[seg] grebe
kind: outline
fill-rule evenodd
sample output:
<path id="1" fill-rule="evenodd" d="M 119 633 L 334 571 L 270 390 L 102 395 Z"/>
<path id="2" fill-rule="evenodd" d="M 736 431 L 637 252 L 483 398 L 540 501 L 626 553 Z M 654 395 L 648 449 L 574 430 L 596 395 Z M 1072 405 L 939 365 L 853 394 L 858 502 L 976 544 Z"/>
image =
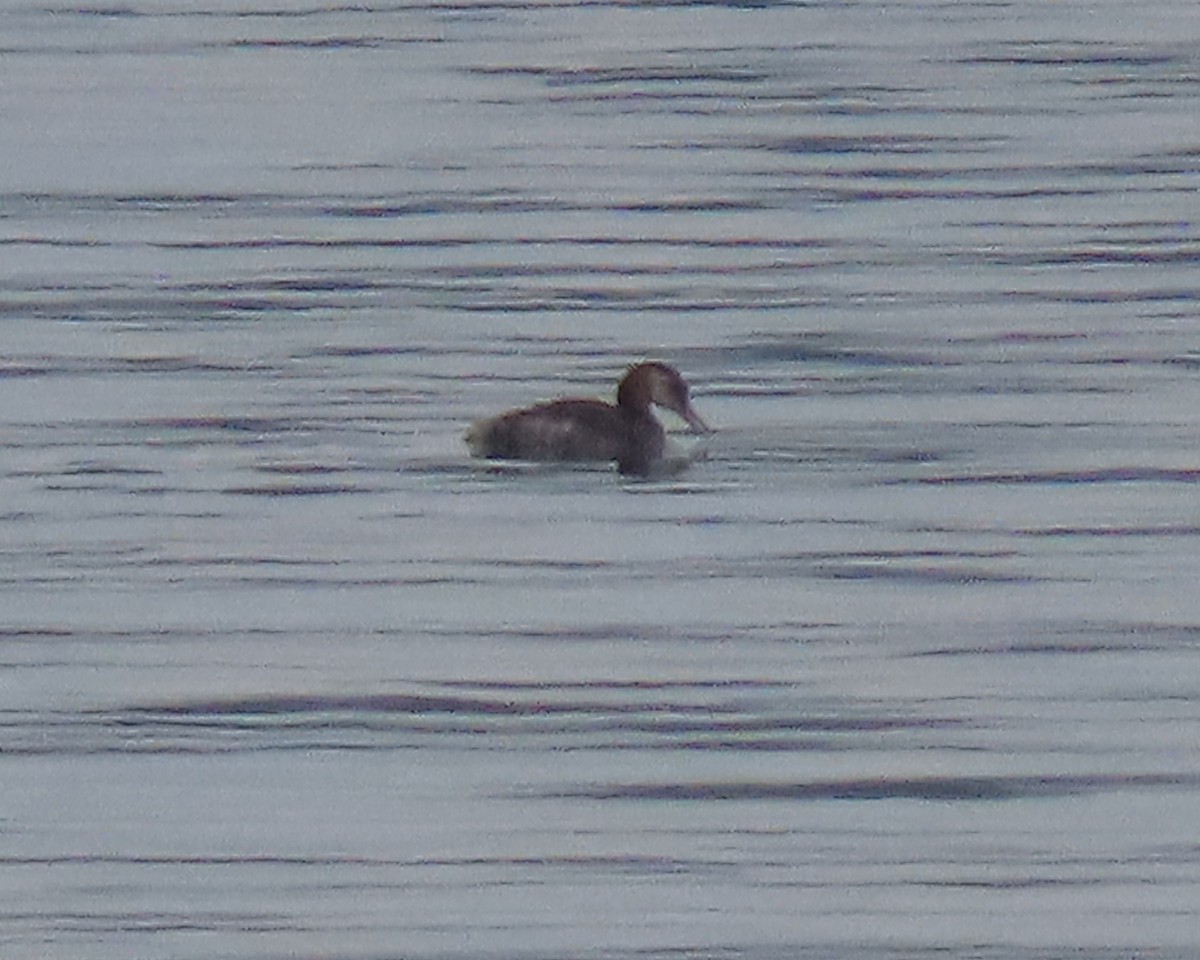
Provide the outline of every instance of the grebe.
<path id="1" fill-rule="evenodd" d="M 650 362 L 635 364 L 618 384 L 616 405 L 599 400 L 567 398 L 512 411 L 472 424 L 465 437 L 473 457 L 543 461 L 616 461 L 621 474 L 647 475 L 662 461 L 666 442 L 664 429 L 650 410 L 652 403 L 674 411 L 699 433 L 711 432 L 690 404 L 688 385 L 677 371 L 664 363 Z"/>

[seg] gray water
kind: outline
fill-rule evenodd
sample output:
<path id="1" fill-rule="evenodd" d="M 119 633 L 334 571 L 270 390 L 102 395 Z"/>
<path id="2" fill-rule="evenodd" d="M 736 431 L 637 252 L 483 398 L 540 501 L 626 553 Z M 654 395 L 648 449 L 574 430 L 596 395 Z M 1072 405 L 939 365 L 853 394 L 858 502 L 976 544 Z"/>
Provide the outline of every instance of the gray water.
<path id="1" fill-rule="evenodd" d="M 83 6 L 5 3 L 0 19 L 0 954 L 7 960 L 169 958 L 917 958 L 1194 958 L 1200 948 L 1200 507 L 1200 462 L 1200 4 L 1181 2 L 673 3 L 108 0 Z M 470 419 L 558 394 L 607 395 L 627 363 L 650 355 L 679 365 L 715 434 L 682 476 L 630 482 L 607 467 L 569 469 L 469 461 L 461 437 Z"/>

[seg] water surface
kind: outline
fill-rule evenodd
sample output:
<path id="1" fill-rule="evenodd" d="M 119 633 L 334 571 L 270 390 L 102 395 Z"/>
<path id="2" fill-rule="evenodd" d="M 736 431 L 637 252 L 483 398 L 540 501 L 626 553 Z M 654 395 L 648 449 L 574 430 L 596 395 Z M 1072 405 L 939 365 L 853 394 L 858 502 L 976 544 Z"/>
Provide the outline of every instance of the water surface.
<path id="1" fill-rule="evenodd" d="M 0 947 L 7 958 L 548 957 L 1188 959 L 1196 949 L 1199 617 L 1197 191 L 1200 16 L 1192 3 L 895 3 L 698 4 L 459 3 L 339 5 L 180 2 L 8 7 L 0 49 L 0 438 Z M 715 434 L 686 474 L 657 482 L 625 481 L 614 470 L 471 462 L 460 439 L 471 418 L 558 394 L 606 395 L 630 361 L 650 356 L 679 365 Z"/>

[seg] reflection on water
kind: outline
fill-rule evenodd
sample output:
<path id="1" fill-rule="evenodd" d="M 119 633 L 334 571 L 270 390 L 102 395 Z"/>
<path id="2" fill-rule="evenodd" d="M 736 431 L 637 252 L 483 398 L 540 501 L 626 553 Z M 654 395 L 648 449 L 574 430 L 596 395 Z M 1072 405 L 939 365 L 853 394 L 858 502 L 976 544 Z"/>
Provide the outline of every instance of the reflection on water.
<path id="1" fill-rule="evenodd" d="M 0 288 L 0 495 L 0 771 L 0 943 L 5 957 L 774 957 L 1187 958 L 1194 952 L 1197 652 L 1197 237 L 1193 223 L 1199 8 L 1163 0 L 1128 11 L 1115 5 L 555 5 L 26 7 L 6 17 Z M 598 467 L 482 463 L 468 459 L 461 434 L 472 419 L 552 395 L 608 395 L 622 370 L 643 356 L 677 364 L 717 432 L 686 474 L 644 482 Z"/>

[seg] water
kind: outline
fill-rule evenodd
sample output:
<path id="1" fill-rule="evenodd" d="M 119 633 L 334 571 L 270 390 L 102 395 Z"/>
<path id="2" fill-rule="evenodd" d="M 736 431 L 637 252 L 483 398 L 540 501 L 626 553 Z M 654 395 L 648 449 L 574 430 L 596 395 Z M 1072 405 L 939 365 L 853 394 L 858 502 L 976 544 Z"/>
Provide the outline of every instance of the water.
<path id="1" fill-rule="evenodd" d="M 1189 958 L 1197 942 L 1200 645 L 1197 344 L 1200 9 L 1191 3 L 458 4 L 177 3 L 7 6 L 0 16 L 0 324 L 0 950 L 6 958 L 863 958 Z M 557 394 L 607 394 L 626 363 L 646 355 L 677 363 L 716 433 L 691 471 L 665 482 L 626 481 L 607 468 L 561 470 L 470 462 L 460 439 L 471 418 Z"/>

